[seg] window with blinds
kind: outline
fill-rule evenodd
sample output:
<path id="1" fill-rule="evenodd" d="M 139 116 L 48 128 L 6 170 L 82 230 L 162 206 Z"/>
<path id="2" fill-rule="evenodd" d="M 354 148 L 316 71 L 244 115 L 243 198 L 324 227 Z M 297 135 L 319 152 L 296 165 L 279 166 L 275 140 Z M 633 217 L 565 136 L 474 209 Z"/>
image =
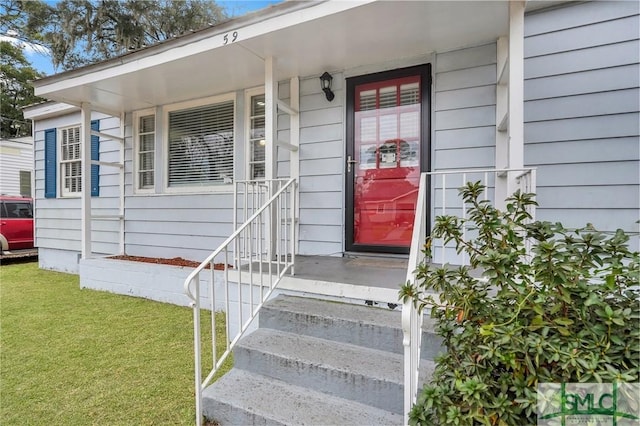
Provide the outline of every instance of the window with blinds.
<path id="1" fill-rule="evenodd" d="M 144 190 L 154 188 L 154 177 L 155 167 L 154 163 L 155 147 L 155 115 L 146 115 L 138 117 L 137 152 L 137 172 L 138 176 L 137 185 L 138 189 Z"/>
<path id="2" fill-rule="evenodd" d="M 75 127 L 65 128 L 60 130 L 60 165 L 62 184 L 62 194 L 67 195 L 81 193 L 81 154 L 80 131 L 80 126 Z"/>
<path id="3" fill-rule="evenodd" d="M 250 109 L 249 146 L 249 167 L 250 179 L 265 179 L 265 97 L 262 93 L 262 95 L 251 96 Z"/>
<path id="4" fill-rule="evenodd" d="M 233 183 L 234 147 L 234 102 L 232 100 L 218 103 L 168 112 L 168 187 L 209 186 Z"/>

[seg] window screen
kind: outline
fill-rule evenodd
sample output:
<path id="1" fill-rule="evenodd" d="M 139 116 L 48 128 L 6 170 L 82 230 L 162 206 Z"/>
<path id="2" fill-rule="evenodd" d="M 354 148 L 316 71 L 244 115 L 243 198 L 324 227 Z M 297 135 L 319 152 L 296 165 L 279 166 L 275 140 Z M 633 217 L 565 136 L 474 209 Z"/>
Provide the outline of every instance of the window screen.
<path id="1" fill-rule="evenodd" d="M 31 197 L 31 171 L 27 171 L 21 170 L 19 174 L 20 194 L 25 197 Z"/>
<path id="2" fill-rule="evenodd" d="M 249 147 L 250 153 L 249 157 L 250 171 L 250 179 L 265 179 L 265 95 L 251 96 L 250 124 Z"/>
<path id="3" fill-rule="evenodd" d="M 168 116 L 169 138 L 168 181 L 169 187 L 218 185 L 233 182 L 234 114 L 234 104 L 232 100 L 220 103 L 170 112 Z"/>
<path id="4" fill-rule="evenodd" d="M 61 152 L 60 161 L 62 184 L 62 194 L 77 193 L 81 191 L 81 154 L 80 131 L 80 127 L 73 127 L 61 130 Z"/>
<path id="5" fill-rule="evenodd" d="M 138 127 L 138 189 L 149 189 L 154 187 L 154 173 L 155 169 L 154 164 L 155 142 L 155 115 L 139 116 Z"/>

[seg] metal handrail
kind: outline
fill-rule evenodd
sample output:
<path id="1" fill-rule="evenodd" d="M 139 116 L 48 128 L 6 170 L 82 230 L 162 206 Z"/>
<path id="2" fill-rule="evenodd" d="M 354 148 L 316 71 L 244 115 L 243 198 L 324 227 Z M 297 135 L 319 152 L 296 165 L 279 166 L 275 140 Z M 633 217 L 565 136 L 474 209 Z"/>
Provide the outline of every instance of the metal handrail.
<path id="1" fill-rule="evenodd" d="M 402 306 L 402 321 L 404 356 L 404 424 L 408 426 L 408 417 L 411 407 L 415 403 L 417 395 L 421 340 L 422 336 L 421 332 L 423 317 L 418 311 L 412 300 L 405 300 Z M 427 174 L 422 172 L 420 179 L 409 259 L 406 282 L 413 284 L 416 282 L 416 271 L 418 267 L 424 260 L 422 249 L 426 239 L 427 227 L 426 219 L 427 197 Z"/>
<path id="2" fill-rule="evenodd" d="M 190 305 L 193 309 L 194 327 L 196 421 L 197 426 L 202 425 L 202 393 L 243 335 L 259 312 L 263 304 L 271 295 L 287 271 L 293 271 L 295 261 L 296 183 L 295 179 L 290 179 L 283 184 L 279 182 L 279 189 L 265 202 L 188 276 L 184 283 L 184 291 L 191 301 Z M 202 307 L 200 287 L 201 282 L 200 275 L 208 267 L 210 268 L 208 297 L 211 314 L 212 369 L 202 381 L 202 360 L 200 312 Z M 216 300 L 215 261 L 218 256 L 222 257 L 224 262 L 224 306 L 227 317 L 226 324 L 226 349 L 219 357 L 217 351 L 215 310 L 221 300 Z M 234 336 L 230 338 L 231 305 L 229 287 L 230 282 L 229 265 L 231 259 L 236 273 L 234 277 L 237 287 L 237 298 L 233 307 L 237 309 L 238 329 Z M 242 270 L 246 266 L 248 273 L 248 282 L 243 282 Z M 243 288 L 248 289 L 249 301 L 243 301 Z M 253 300 L 256 289 L 259 293 L 258 300 Z M 248 312 L 243 312 L 243 304 L 248 304 Z M 234 204 L 234 224 L 236 219 L 236 208 Z M 240 241 L 244 241 L 248 244 L 241 246 Z"/>
<path id="3" fill-rule="evenodd" d="M 441 206 L 433 207 L 441 209 L 443 215 L 447 213 L 446 182 L 446 176 L 457 174 L 462 176 L 461 186 L 466 183 L 467 175 L 483 174 L 483 183 L 488 186 L 488 178 L 491 173 L 497 177 L 507 177 L 511 174 L 517 174 L 512 177 L 515 187 L 523 192 L 536 193 L 536 168 L 523 168 L 521 169 L 474 169 L 427 172 L 421 174 L 419 187 L 406 282 L 412 284 L 416 284 L 416 271 L 419 265 L 426 260 L 422 250 L 427 238 L 427 192 L 436 186 L 434 181 L 427 188 L 428 177 L 442 175 L 442 195 L 440 200 Z M 404 356 L 404 423 L 408 424 L 408 417 L 412 406 L 416 401 L 419 384 L 418 380 L 422 334 L 423 316 L 411 300 L 403 301 L 402 314 L 402 321 Z M 441 246 L 441 264 L 445 264 L 446 257 L 444 244 Z M 466 218 L 466 207 L 463 202 L 461 209 L 462 217 Z M 529 212 L 535 220 L 535 206 L 530 206 Z M 531 249 L 531 242 L 525 241 L 528 254 Z M 484 194 L 485 200 L 488 199 L 488 187 Z M 462 263 L 466 265 L 467 259 L 463 254 Z M 466 238 L 466 228 L 463 228 L 463 238 Z"/>

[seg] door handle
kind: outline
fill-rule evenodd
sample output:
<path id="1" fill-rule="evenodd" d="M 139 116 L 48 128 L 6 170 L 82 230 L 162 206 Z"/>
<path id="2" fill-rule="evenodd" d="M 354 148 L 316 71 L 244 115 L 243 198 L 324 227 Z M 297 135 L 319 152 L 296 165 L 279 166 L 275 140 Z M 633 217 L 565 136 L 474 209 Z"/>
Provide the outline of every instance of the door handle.
<path id="1" fill-rule="evenodd" d="M 350 154 L 347 159 L 347 173 L 349 173 L 351 172 L 351 168 L 352 164 L 357 164 L 357 161 L 352 158 Z"/>

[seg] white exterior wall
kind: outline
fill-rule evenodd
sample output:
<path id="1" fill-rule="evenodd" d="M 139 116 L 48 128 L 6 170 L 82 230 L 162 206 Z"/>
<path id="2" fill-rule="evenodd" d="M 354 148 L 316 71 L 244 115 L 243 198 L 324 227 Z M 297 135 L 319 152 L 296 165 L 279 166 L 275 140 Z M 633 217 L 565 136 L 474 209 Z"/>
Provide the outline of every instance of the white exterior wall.
<path id="1" fill-rule="evenodd" d="M 436 55 L 434 71 L 432 153 L 431 170 L 435 172 L 464 169 L 489 169 L 495 167 L 496 65 L 496 43 L 452 51 Z M 437 176 L 432 178 L 432 219 L 437 215 L 442 213 L 442 178 Z M 446 194 L 448 214 L 461 214 L 461 205 L 457 196 L 457 189 L 448 189 Z M 463 186 L 462 175 L 449 175 L 446 188 L 455 188 Z M 468 175 L 467 180 L 477 180 L 485 176 L 475 175 Z M 490 186 L 494 179 L 490 176 Z"/>
<path id="2" fill-rule="evenodd" d="M 537 218 L 541 220 L 560 221 L 567 227 L 581 227 L 591 222 L 598 230 L 613 231 L 620 227 L 626 231 L 638 232 L 640 200 L 640 42 L 639 2 L 588 2 L 531 14 L 525 21 L 525 165 L 538 167 L 538 203 Z"/>
<path id="3" fill-rule="evenodd" d="M 11 139 L 0 139 L 0 194 L 9 195 L 23 195 L 20 191 L 20 171 L 28 171 L 31 173 L 31 180 L 33 183 L 33 176 L 34 164 L 33 157 L 34 153 L 33 138 L 29 137 Z"/>
<path id="4" fill-rule="evenodd" d="M 60 172 L 56 173 L 58 189 L 57 198 L 45 198 L 44 156 L 44 132 L 48 129 L 80 125 L 80 113 L 76 112 L 62 116 L 36 121 L 34 144 L 35 170 L 34 188 L 35 196 L 35 246 L 39 248 L 39 259 L 41 268 L 72 272 L 78 272 L 78 254 L 81 250 L 81 201 L 79 197 L 60 197 Z M 100 166 L 100 186 L 99 197 L 92 197 L 92 214 L 97 215 L 118 215 L 119 199 L 119 173 L 117 168 Z M 118 221 L 96 220 L 92 224 L 92 251 L 98 254 L 118 254 L 119 225 Z M 120 162 L 119 142 L 100 139 L 100 161 Z M 91 118 L 100 120 L 100 132 L 119 135 L 120 129 L 119 119 L 95 113 Z M 57 140 L 58 147 L 61 142 Z"/>
<path id="5" fill-rule="evenodd" d="M 433 68 L 434 78 L 432 115 L 433 119 L 431 171 L 437 172 L 464 169 L 491 169 L 495 167 L 496 101 L 496 82 L 497 52 L 496 43 L 483 45 L 437 54 Z M 462 202 L 458 194 L 458 188 L 464 185 L 466 181 L 485 180 L 485 174 L 470 174 L 465 175 L 459 174 L 446 175 L 446 211 L 443 211 L 443 175 L 435 175 L 431 177 L 431 200 L 429 204 L 432 227 L 437 216 L 442 214 L 463 216 Z M 433 261 L 459 264 L 463 259 L 457 254 L 454 245 L 448 245 L 443 255 L 441 241 L 434 241 Z M 493 199 L 494 175 L 487 175 L 488 182 L 487 195 L 489 199 Z"/>
<path id="6" fill-rule="evenodd" d="M 233 232 L 233 185 L 229 185 L 225 190 L 216 192 L 204 191 L 199 193 L 169 194 L 164 188 L 167 161 L 164 157 L 163 138 L 156 133 L 156 168 L 155 193 L 136 193 L 134 186 L 133 142 L 132 115 L 127 113 L 126 123 L 125 184 L 125 252 L 129 255 L 170 258 L 179 257 L 199 261 L 203 260 L 223 242 Z M 235 179 L 244 180 L 245 137 L 244 132 L 244 91 L 237 91 L 235 95 Z M 163 112 L 156 112 L 157 128 L 162 126 Z"/>
<path id="7" fill-rule="evenodd" d="M 496 43 L 438 54 L 435 61 L 434 98 L 433 104 L 434 118 L 433 122 L 434 134 L 432 145 L 432 170 L 437 171 L 470 168 L 493 168 L 495 163 L 496 48 Z"/>
<path id="8" fill-rule="evenodd" d="M 318 75 L 300 78 L 300 219 L 299 252 L 303 254 L 342 254 L 344 235 L 342 227 L 344 214 L 343 176 L 344 136 L 343 124 L 344 116 L 344 80 L 341 74 L 335 73 L 333 89 L 337 97 L 329 104 L 320 88 Z M 125 251 L 130 255 L 171 258 L 178 256 L 194 260 L 202 260 L 232 233 L 232 193 L 169 194 L 163 193 L 162 182 L 156 184 L 156 194 L 136 194 L 133 187 L 133 149 L 131 117 L 128 113 L 126 121 L 126 154 Z M 244 90 L 236 93 L 236 179 L 244 179 Z M 289 151 L 282 147 L 278 148 L 278 177 L 289 177 Z M 289 117 L 285 114 L 278 114 L 278 140 L 289 143 Z M 289 84 L 287 80 L 279 83 L 279 98 L 289 104 Z M 165 158 L 160 157 L 158 168 L 167 162 Z M 156 180 L 164 178 L 161 171 Z"/>
<path id="9" fill-rule="evenodd" d="M 300 211 L 299 254 L 333 255 L 342 253 L 344 245 L 344 169 L 345 137 L 344 133 L 345 107 L 345 81 L 342 73 L 334 72 L 332 89 L 335 94 L 335 99 L 329 103 L 320 88 L 319 75 L 309 76 L 300 79 L 300 143 L 299 154 L 300 162 L 299 193 Z M 287 116 L 279 116 L 279 139 L 285 142 L 289 141 L 289 120 Z M 278 168 L 288 176 L 288 155 L 287 150 L 280 148 Z M 280 84 L 280 97 L 289 102 L 289 83 Z"/>

